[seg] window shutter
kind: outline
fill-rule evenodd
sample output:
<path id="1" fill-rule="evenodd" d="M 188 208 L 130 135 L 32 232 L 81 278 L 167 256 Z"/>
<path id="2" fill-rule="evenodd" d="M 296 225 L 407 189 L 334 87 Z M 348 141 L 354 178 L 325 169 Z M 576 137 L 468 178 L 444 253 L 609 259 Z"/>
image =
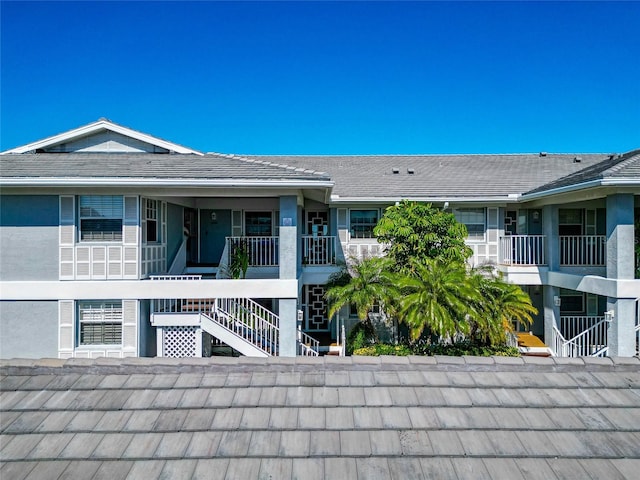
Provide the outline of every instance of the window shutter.
<path id="1" fill-rule="evenodd" d="M 75 254 L 74 250 L 75 238 L 75 204 L 73 196 L 59 196 L 59 203 L 59 280 L 74 280 L 74 266 Z"/>
<path id="2" fill-rule="evenodd" d="M 123 278 L 134 279 L 138 279 L 138 269 L 139 231 L 138 225 L 140 216 L 140 198 L 136 196 L 124 196 L 124 211 L 123 226 L 124 232 L 123 236 L 124 252 Z"/>
<path id="3" fill-rule="evenodd" d="M 75 331 L 74 327 L 75 321 L 74 301 L 70 300 L 58 300 L 59 314 L 59 358 L 67 358 L 72 357 L 75 343 Z"/>
<path id="4" fill-rule="evenodd" d="M 234 210 L 232 213 L 232 236 L 236 237 L 243 235 L 242 218 L 242 211 L 238 210 Z"/>
<path id="5" fill-rule="evenodd" d="M 138 336 L 138 331 L 137 327 L 138 323 L 138 302 L 135 300 L 123 300 L 122 304 L 123 310 L 123 319 L 122 338 L 123 350 L 127 351 L 130 353 L 137 354 Z"/>
<path id="6" fill-rule="evenodd" d="M 342 244 L 348 242 L 348 212 L 346 208 L 337 208 L 337 224 L 339 239 Z"/>

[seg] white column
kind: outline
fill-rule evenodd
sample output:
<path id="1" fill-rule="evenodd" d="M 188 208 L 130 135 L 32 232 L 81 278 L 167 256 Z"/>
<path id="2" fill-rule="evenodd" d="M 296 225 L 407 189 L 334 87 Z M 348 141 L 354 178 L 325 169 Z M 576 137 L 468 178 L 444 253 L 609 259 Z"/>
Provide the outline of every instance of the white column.
<path id="1" fill-rule="evenodd" d="M 280 200 L 279 253 L 279 279 L 296 279 L 298 259 L 297 249 L 298 237 L 297 233 L 298 225 L 298 209 L 296 196 L 282 196 Z M 280 337 L 279 356 L 294 357 L 297 353 L 297 299 L 279 299 Z"/>

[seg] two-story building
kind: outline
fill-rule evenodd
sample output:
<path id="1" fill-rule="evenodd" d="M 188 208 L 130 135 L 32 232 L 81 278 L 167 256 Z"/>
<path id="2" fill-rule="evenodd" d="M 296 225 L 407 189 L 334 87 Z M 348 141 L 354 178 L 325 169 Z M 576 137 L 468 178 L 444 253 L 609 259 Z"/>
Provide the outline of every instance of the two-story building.
<path id="1" fill-rule="evenodd" d="M 323 288 L 340 261 L 384 253 L 371 232 L 386 207 L 404 199 L 430 202 L 455 214 L 468 228 L 473 264 L 491 263 L 504 273 L 507 280 L 524 286 L 540 312 L 531 329 L 543 338 L 558 355 L 636 355 L 638 349 L 640 280 L 635 280 L 636 264 L 634 223 L 640 210 L 640 151 L 622 154 L 429 155 L 401 156 L 246 156 L 203 153 L 103 120 L 1 153 L 0 157 L 0 357 L 207 356 L 217 344 L 228 345 L 241 354 L 257 356 L 315 354 L 319 346 L 314 338 L 337 338 L 340 326 L 354 323 L 347 308 L 338 319 L 327 319 Z"/>

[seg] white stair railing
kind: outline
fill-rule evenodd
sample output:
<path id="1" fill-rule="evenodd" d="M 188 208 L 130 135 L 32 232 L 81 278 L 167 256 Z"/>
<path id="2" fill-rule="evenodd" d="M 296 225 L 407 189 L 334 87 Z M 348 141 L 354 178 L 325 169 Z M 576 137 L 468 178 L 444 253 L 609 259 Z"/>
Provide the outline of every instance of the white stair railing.
<path id="1" fill-rule="evenodd" d="M 565 266 L 604 266 L 606 258 L 606 236 L 602 235 L 573 235 L 569 236 L 559 236 L 560 246 L 560 265 Z"/>
<path id="2" fill-rule="evenodd" d="M 297 342 L 298 346 L 298 350 L 297 354 L 301 356 L 319 356 L 319 341 L 315 339 L 309 335 L 303 332 L 299 326 Z"/>
<path id="3" fill-rule="evenodd" d="M 553 328 L 553 344 L 556 355 L 560 357 L 601 356 L 605 356 L 608 351 L 607 334 L 609 322 L 603 317 L 561 317 L 561 329 L 563 322 L 567 329 L 563 332 L 555 326 Z M 567 332 L 574 332 L 586 321 L 591 322 L 591 325 L 571 337 Z"/>
<path id="4" fill-rule="evenodd" d="M 216 299 L 211 312 L 211 316 L 214 320 L 234 333 L 262 350 L 269 355 L 277 355 L 279 342 L 279 317 L 251 299 L 245 298 L 222 298 Z"/>

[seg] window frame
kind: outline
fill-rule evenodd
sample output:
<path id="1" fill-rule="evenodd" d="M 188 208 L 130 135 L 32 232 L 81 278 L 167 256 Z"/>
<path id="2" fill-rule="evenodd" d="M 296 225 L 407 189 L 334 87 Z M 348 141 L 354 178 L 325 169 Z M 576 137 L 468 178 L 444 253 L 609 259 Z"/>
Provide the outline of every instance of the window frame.
<path id="1" fill-rule="evenodd" d="M 83 348 L 102 347 L 107 346 L 111 347 L 123 345 L 123 302 L 120 300 L 80 300 L 76 304 L 78 330 L 77 331 L 77 343 L 78 347 Z M 85 334 L 91 338 L 99 337 L 102 341 L 86 341 L 83 327 L 100 325 L 102 329 L 100 333 L 88 332 Z M 108 326 L 114 328 L 113 332 L 109 332 L 104 329 Z M 119 337 L 111 341 L 104 341 L 114 336 Z M 83 318 L 86 314 L 90 318 Z"/>
<path id="2" fill-rule="evenodd" d="M 274 234 L 274 225 L 275 215 L 273 210 L 269 210 L 244 211 L 243 226 L 244 236 L 251 237 L 267 237 L 278 236 Z M 267 213 L 269 217 L 269 221 L 267 222 L 260 221 L 260 223 L 254 224 L 248 224 L 248 217 L 261 216 L 263 220 L 267 218 Z M 248 227 L 256 227 L 265 231 L 268 224 L 269 229 L 269 233 L 262 233 L 257 234 L 253 233 L 249 233 L 251 229 Z"/>
<path id="3" fill-rule="evenodd" d="M 79 195 L 78 200 L 78 239 L 80 243 L 96 243 L 100 242 L 115 243 L 113 242 L 121 243 L 123 239 L 124 213 L 124 197 L 121 195 Z M 82 227 L 91 222 L 99 226 L 100 220 L 107 223 L 115 221 L 119 221 L 120 229 L 102 229 L 90 230 Z M 98 209 L 105 209 L 104 215 L 86 214 L 85 209 L 87 209 L 98 212 Z M 116 200 L 119 200 L 119 205 L 116 204 Z M 110 203 L 105 201 L 110 198 Z"/>
<path id="4" fill-rule="evenodd" d="M 380 209 L 372 208 L 349 208 L 349 235 L 351 239 L 374 239 L 376 238 L 373 231 L 380 219 Z M 368 221 L 358 222 L 354 222 L 353 214 L 356 212 L 375 212 L 375 222 Z M 353 226 L 364 227 L 357 235 Z M 368 219 L 363 216 L 364 221 Z"/>
<path id="5" fill-rule="evenodd" d="M 487 234 L 487 212 L 485 207 L 462 207 L 458 208 L 454 208 L 453 213 L 458 223 L 464 224 L 467 229 L 467 236 L 466 241 L 473 243 L 482 243 L 486 242 Z M 462 215 L 470 213 L 482 214 L 482 223 L 469 221 L 466 221 Z M 482 225 L 482 235 L 480 236 L 476 229 L 470 229 L 469 225 Z M 471 221 L 471 218 L 467 219 Z"/>
<path id="6" fill-rule="evenodd" d="M 144 235 L 145 243 L 150 244 L 158 244 L 162 242 L 160 226 L 161 224 L 160 218 L 161 214 L 161 201 L 152 199 L 146 198 L 144 200 L 144 212 L 145 230 Z M 154 232 L 154 238 L 150 238 L 150 233 Z"/>

